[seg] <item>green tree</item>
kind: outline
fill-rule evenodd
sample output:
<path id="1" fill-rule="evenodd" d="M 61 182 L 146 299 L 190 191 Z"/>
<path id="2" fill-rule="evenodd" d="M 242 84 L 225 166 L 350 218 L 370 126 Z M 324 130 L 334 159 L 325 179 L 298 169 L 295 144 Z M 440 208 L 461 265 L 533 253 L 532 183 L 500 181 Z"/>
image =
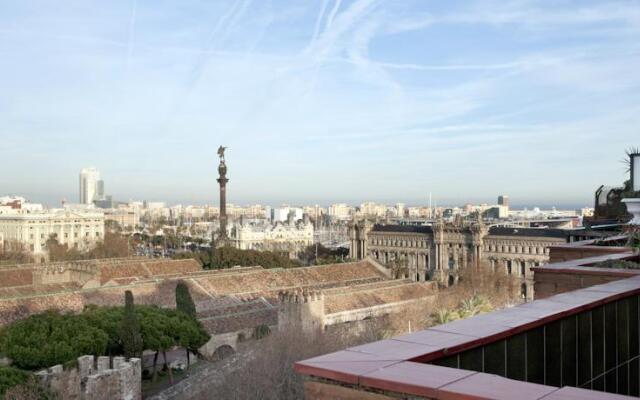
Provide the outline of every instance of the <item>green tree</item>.
<path id="1" fill-rule="evenodd" d="M 124 311 L 123 307 L 99 307 L 94 305 L 90 305 L 85 308 L 82 315 L 88 325 L 93 326 L 105 332 L 108 336 L 107 351 L 107 355 L 111 356 L 115 355 L 124 354 L 123 344 L 120 336 L 121 334 L 121 328 Z"/>
<path id="2" fill-rule="evenodd" d="M 176 309 L 182 312 L 186 315 L 194 319 L 196 318 L 196 307 L 191 295 L 189 289 L 187 285 L 184 281 L 180 281 L 176 286 L 176 292 L 175 290 L 176 300 Z M 188 345 L 184 346 L 186 350 L 187 360 L 187 368 L 190 368 L 190 355 L 192 346 Z"/>
<path id="3" fill-rule="evenodd" d="M 140 324 L 134 306 L 134 300 L 132 292 L 127 290 L 125 293 L 125 305 L 120 327 L 120 336 L 125 357 L 129 358 L 139 356 L 143 350 L 143 344 L 140 329 Z"/>
<path id="4" fill-rule="evenodd" d="M 22 369 L 33 370 L 49 367 L 58 364 L 62 364 L 85 354 L 104 355 L 106 350 L 108 341 L 108 335 L 100 329 L 86 324 L 86 320 L 81 315 L 62 315 L 56 312 L 49 311 L 44 313 L 31 316 L 25 319 L 14 323 L 3 330 L 2 351 L 6 356 L 12 359 L 15 366 Z"/>
<path id="5" fill-rule="evenodd" d="M 107 231 L 105 232 L 103 240 L 97 243 L 94 249 L 93 249 L 86 254 L 86 258 L 90 259 L 103 258 L 114 258 L 127 257 L 130 255 L 130 251 L 128 239 L 120 233 Z"/>
<path id="6" fill-rule="evenodd" d="M 206 332 L 199 321 L 192 316 L 188 315 L 181 311 L 165 310 L 169 319 L 169 329 L 173 336 L 174 342 L 179 346 L 184 348 L 187 353 L 187 366 L 190 367 L 190 353 L 199 354 L 199 348 L 208 342 L 210 337 Z"/>
<path id="7" fill-rule="evenodd" d="M 266 269 L 273 268 L 289 268 L 301 266 L 301 263 L 290 259 L 287 255 L 271 251 L 243 250 L 234 248 L 229 246 L 219 248 L 215 249 L 214 248 L 209 268 L 216 269 L 230 268 L 236 266 L 261 266 Z"/>
<path id="8" fill-rule="evenodd" d="M 196 318 L 196 307 L 191 295 L 189 289 L 187 285 L 183 280 L 177 283 L 175 291 L 176 299 L 176 309 L 183 312 L 187 315 L 193 318 Z"/>

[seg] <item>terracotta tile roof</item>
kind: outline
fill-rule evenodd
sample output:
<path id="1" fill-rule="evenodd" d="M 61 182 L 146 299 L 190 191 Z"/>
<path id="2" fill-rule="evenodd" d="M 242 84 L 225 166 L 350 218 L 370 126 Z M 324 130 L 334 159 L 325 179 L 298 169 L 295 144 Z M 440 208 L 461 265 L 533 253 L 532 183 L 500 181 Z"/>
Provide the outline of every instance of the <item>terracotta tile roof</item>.
<path id="1" fill-rule="evenodd" d="M 125 278 L 141 279 L 157 276 L 181 276 L 189 273 L 203 271 L 197 261 L 191 259 L 183 260 L 151 260 L 140 258 L 114 262 L 102 261 L 97 261 L 96 264 L 100 278 L 100 283 L 104 284 L 112 280 L 117 282 L 122 279 Z"/>
<path id="2" fill-rule="evenodd" d="M 149 272 L 154 276 L 169 274 L 183 274 L 191 272 L 200 272 L 202 269 L 198 262 L 192 259 L 186 259 L 182 260 L 172 260 L 152 261 L 148 261 L 144 263 Z"/>
<path id="3" fill-rule="evenodd" d="M 218 334 L 230 332 L 235 332 L 244 329 L 252 329 L 260 325 L 274 326 L 278 324 L 278 309 L 266 302 L 261 300 L 257 300 L 249 302 L 232 305 L 228 307 L 211 310 L 199 313 L 198 318 L 202 323 L 206 330 L 211 334 Z"/>
<path id="4" fill-rule="evenodd" d="M 349 310 L 360 309 L 385 304 L 413 300 L 423 298 L 434 295 L 433 283 L 411 283 L 391 281 L 386 281 L 385 284 L 376 284 L 372 287 L 369 286 L 360 291 L 357 285 L 349 288 L 351 290 L 344 290 L 340 293 L 332 292 L 335 294 L 325 296 L 325 313 L 331 314 Z"/>
<path id="5" fill-rule="evenodd" d="M 76 290 L 81 288 L 77 283 L 56 283 L 54 284 L 50 284 L 34 286 L 24 286 L 4 288 L 0 288 L 0 299 L 9 298 L 15 298 L 31 296 L 46 293 L 55 293 Z"/>
<path id="6" fill-rule="evenodd" d="M 301 268 L 283 269 L 255 270 L 237 274 L 222 274 L 218 276 L 203 276 L 196 279 L 213 294 L 220 295 L 247 293 L 257 293 L 272 292 L 289 288 L 311 287 L 318 288 L 341 286 L 354 282 L 376 279 L 385 279 L 384 275 L 367 261 L 353 263 L 337 264 Z"/>

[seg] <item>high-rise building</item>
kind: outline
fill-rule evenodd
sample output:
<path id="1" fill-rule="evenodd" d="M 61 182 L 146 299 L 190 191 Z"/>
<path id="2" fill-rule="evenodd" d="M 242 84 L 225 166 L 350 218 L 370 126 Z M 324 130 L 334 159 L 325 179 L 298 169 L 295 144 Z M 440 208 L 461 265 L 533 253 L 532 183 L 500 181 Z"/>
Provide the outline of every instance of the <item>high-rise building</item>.
<path id="1" fill-rule="evenodd" d="M 95 168 L 85 168 L 80 171 L 79 188 L 79 202 L 82 204 L 93 204 L 93 201 L 96 200 L 99 192 L 98 182 L 100 182 L 100 172 Z"/>
<path id="2" fill-rule="evenodd" d="M 98 180 L 97 183 L 97 192 L 96 197 L 101 200 L 105 198 L 104 183 L 104 181 L 102 180 Z"/>
<path id="3" fill-rule="evenodd" d="M 509 196 L 505 195 L 500 195 L 498 198 L 498 205 L 508 207 L 509 205 Z"/>
<path id="4" fill-rule="evenodd" d="M 396 206 L 396 212 L 398 217 L 403 218 L 405 215 L 405 204 L 403 203 L 397 203 Z"/>

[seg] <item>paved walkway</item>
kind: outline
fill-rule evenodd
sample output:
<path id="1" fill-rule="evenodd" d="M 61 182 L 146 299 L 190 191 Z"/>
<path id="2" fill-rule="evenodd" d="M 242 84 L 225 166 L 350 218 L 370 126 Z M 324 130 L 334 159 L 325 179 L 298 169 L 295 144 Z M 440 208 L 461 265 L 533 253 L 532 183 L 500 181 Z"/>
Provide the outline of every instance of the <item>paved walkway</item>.
<path id="1" fill-rule="evenodd" d="M 251 356 L 248 354 L 239 354 L 237 353 L 219 362 L 211 362 L 200 360 L 189 372 L 183 379 L 167 389 L 150 397 L 144 397 L 148 400 L 187 400 L 192 398 L 215 384 L 215 382 L 222 382 L 225 375 L 238 369 Z"/>

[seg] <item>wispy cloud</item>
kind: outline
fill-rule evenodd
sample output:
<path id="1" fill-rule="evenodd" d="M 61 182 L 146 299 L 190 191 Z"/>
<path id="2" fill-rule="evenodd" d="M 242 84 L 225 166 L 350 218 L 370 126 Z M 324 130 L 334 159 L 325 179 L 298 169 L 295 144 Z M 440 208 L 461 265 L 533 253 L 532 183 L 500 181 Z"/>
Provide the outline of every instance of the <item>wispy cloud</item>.
<path id="1" fill-rule="evenodd" d="M 128 40 L 126 64 L 126 70 L 128 70 L 130 64 L 134 49 L 135 43 L 135 29 L 137 9 L 137 0 L 132 0 L 131 15 L 129 25 L 128 36 Z"/>
<path id="2" fill-rule="evenodd" d="M 40 173 L 44 192 L 74 192 L 76 168 L 96 163 L 109 178 L 110 191 L 119 198 L 154 196 L 164 191 L 168 199 L 179 196 L 161 188 L 177 183 L 192 197 L 207 201 L 213 196 L 212 150 L 223 141 L 232 147 L 233 199 L 237 202 L 256 194 L 282 192 L 282 199 L 380 197 L 393 193 L 408 203 L 427 191 L 456 193 L 461 186 L 485 196 L 508 189 L 514 197 L 554 195 L 543 188 L 554 183 L 560 170 L 566 191 L 589 198 L 593 185 L 618 179 L 617 152 L 637 139 L 640 68 L 640 7 L 631 2 L 588 3 L 572 1 L 542 5 L 531 1 L 481 1 L 461 4 L 367 0 L 309 2 L 302 0 L 257 2 L 249 0 L 167 3 L 110 3 L 99 10 L 86 4 L 49 6 L 24 1 L 7 6 L 0 17 L 0 121 L 9 146 L 0 147 L 0 157 L 20 172 L 0 176 L 0 186 L 14 192 Z M 34 148 L 46 172 L 28 163 Z M 586 160 L 576 155 L 596 152 L 601 155 Z M 283 173 L 282 166 L 297 167 Z M 121 71 L 126 56 L 126 75 Z"/>

